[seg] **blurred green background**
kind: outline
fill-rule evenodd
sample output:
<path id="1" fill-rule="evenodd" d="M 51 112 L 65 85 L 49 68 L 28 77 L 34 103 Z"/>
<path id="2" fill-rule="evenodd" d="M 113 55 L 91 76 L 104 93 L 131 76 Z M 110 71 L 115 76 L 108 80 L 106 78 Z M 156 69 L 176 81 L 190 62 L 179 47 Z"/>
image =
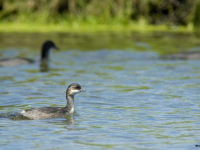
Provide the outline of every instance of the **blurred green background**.
<path id="1" fill-rule="evenodd" d="M 197 30 L 200 25 L 200 0 L 0 0 L 0 32 L 25 31 L 31 32 L 32 31 L 48 32 L 53 31 L 82 31 L 111 30 L 157 30 L 188 31 L 192 31 Z"/>

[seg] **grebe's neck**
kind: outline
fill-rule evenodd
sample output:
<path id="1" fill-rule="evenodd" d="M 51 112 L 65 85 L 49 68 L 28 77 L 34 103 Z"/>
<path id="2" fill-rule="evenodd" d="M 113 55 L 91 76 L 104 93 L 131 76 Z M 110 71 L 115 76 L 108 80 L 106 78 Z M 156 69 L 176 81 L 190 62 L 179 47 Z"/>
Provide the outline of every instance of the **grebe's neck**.
<path id="1" fill-rule="evenodd" d="M 67 103 L 66 107 L 67 111 L 71 114 L 74 113 L 75 108 L 74 107 L 74 96 L 70 95 L 67 95 L 66 98 L 67 99 Z"/>
<path id="2" fill-rule="evenodd" d="M 48 61 L 49 59 L 49 52 L 50 50 L 44 47 L 43 46 L 41 53 L 41 61 Z"/>

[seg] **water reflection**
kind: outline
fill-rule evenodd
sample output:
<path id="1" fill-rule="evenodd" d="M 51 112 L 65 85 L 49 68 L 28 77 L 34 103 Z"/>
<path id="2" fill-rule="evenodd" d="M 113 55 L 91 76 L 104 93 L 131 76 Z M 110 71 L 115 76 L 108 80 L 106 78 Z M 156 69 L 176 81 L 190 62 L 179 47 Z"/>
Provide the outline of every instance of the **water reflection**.
<path id="1" fill-rule="evenodd" d="M 40 64 L 40 71 L 43 72 L 48 72 L 49 70 L 49 62 L 44 60 L 44 62 L 43 60 Z"/>
<path id="2" fill-rule="evenodd" d="M 68 125 L 71 125 L 75 123 L 75 120 L 73 116 L 72 115 L 65 117 L 66 121 L 64 122 Z"/>
<path id="3" fill-rule="evenodd" d="M 22 33 L 1 33 L 0 36 L 1 42 L 1 46 L 0 44 L 1 49 L 8 48 L 16 48 L 27 47 L 34 50 L 38 49 L 38 43 L 42 44 L 41 42 L 45 41 L 51 37 L 55 42 L 55 43 L 59 45 L 60 49 L 65 50 L 81 50 L 85 51 L 92 50 L 114 49 L 116 50 L 133 49 L 137 51 L 152 51 L 156 52 L 160 54 L 168 54 L 178 52 L 182 52 L 195 49 L 199 47 L 199 33 L 184 33 L 151 32 L 147 33 L 131 32 L 99 32 L 95 33 L 45 33 L 41 34 L 37 33 L 28 33 L 30 34 Z M 30 54 L 27 55 L 31 56 Z"/>
<path id="4" fill-rule="evenodd" d="M 51 123 L 55 123 L 55 121 L 60 124 L 61 122 L 68 125 L 73 125 L 75 123 L 75 119 L 74 119 L 73 115 L 68 115 L 64 116 L 60 118 L 59 117 L 53 120 L 51 119 L 47 119 L 46 118 L 47 122 Z M 31 119 L 22 115 L 20 114 L 22 113 L 15 112 L 13 113 L 2 113 L 0 114 L 0 118 L 5 118 L 10 119 L 15 121 L 26 120 L 31 120 Z M 77 116 L 76 113 L 75 116 Z M 61 120 L 63 121 L 60 121 Z"/>
<path id="5" fill-rule="evenodd" d="M 0 114 L 0 118 L 5 118 L 18 121 L 21 120 L 32 120 L 30 119 L 26 117 L 25 117 L 19 113 L 15 112 L 16 113 L 4 113 Z"/>

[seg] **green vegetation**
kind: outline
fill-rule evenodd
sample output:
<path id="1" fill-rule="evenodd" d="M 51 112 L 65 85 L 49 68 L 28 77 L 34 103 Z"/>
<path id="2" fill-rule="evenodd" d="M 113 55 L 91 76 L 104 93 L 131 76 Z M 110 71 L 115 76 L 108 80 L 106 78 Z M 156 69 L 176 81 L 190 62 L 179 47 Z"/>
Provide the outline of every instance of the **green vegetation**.
<path id="1" fill-rule="evenodd" d="M 88 32 L 107 31 L 113 31 L 118 32 L 125 31 L 145 31 L 165 31 L 172 32 L 176 31 L 181 32 L 189 32 L 193 31 L 193 26 L 183 26 L 171 27 L 163 25 L 152 25 L 136 23 L 129 23 L 131 24 L 125 26 L 120 24 L 121 23 L 113 24 L 97 24 L 83 23 L 75 24 L 77 23 L 67 24 L 69 23 L 63 24 L 56 24 L 50 23 L 52 24 L 27 23 L 23 23 L 19 22 L 21 23 L 0 23 L 0 32 Z"/>
<path id="2" fill-rule="evenodd" d="M 170 29 L 172 31 L 193 31 L 194 27 L 198 27 L 200 24 L 200 0 L 172 0 L 168 1 L 162 0 L 95 0 L 22 0 L 0 0 L 0 32 L 65 32 L 104 31 L 106 30 L 117 31 L 156 31 L 165 31 Z"/>

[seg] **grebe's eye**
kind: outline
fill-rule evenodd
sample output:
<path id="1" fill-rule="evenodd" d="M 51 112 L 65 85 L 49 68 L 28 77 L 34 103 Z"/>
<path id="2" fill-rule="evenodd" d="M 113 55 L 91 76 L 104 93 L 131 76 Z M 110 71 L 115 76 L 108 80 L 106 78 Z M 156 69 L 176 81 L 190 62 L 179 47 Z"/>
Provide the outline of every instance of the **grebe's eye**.
<path id="1" fill-rule="evenodd" d="M 76 89 L 80 90 L 82 88 L 80 87 L 82 86 L 78 85 L 77 84 Z"/>

